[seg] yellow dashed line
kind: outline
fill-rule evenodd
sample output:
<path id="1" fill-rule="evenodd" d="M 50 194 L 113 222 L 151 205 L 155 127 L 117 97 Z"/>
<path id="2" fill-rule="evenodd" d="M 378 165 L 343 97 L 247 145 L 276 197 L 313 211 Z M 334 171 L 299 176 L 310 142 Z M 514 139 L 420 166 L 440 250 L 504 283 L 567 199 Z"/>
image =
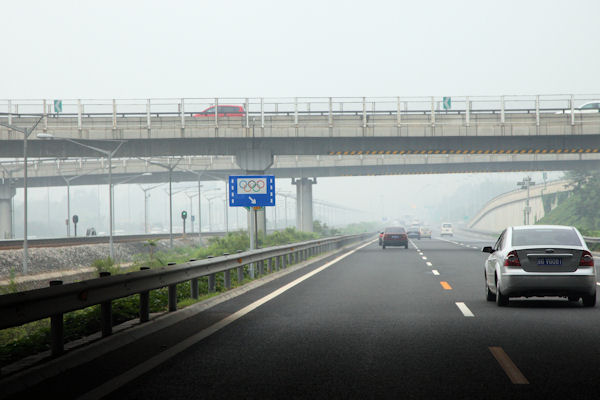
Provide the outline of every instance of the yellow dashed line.
<path id="1" fill-rule="evenodd" d="M 447 283 L 449 282 L 443 281 L 441 281 L 440 284 L 445 290 L 452 290 L 452 287 Z"/>

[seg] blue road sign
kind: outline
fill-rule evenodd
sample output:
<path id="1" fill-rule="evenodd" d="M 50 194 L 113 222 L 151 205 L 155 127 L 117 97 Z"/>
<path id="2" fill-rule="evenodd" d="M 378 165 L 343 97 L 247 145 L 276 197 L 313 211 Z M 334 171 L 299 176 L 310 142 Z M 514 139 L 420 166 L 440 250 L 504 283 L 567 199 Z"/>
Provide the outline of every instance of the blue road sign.
<path id="1" fill-rule="evenodd" d="M 267 174 L 262 176 L 229 176 L 229 205 L 232 207 L 252 207 L 275 206 L 275 177 Z"/>

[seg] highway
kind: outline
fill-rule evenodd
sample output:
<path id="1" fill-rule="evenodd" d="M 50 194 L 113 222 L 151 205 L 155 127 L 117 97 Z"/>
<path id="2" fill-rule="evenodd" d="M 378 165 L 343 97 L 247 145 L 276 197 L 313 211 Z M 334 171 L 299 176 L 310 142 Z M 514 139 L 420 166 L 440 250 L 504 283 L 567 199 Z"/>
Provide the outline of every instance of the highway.
<path id="1" fill-rule="evenodd" d="M 19 394 L 14 398 L 59 398 L 162 399 L 219 398 L 362 398 L 443 399 L 516 398 L 577 399 L 598 398 L 600 307 L 589 308 L 560 299 L 513 299 L 508 307 L 500 308 L 484 299 L 483 264 L 486 257 L 480 250 L 483 245 L 491 245 L 494 239 L 460 234 L 452 238 L 413 240 L 409 248 L 380 248 L 375 241 L 353 252 L 347 250 L 327 257 L 219 304 L 181 322 L 63 373 Z"/>

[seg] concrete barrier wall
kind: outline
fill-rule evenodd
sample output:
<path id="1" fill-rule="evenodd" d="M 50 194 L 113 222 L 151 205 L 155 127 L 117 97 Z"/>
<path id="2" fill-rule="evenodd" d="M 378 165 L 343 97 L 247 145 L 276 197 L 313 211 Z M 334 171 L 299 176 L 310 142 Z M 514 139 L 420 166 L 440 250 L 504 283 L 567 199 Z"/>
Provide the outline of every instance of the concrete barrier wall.
<path id="1" fill-rule="evenodd" d="M 527 190 L 516 190 L 511 192 L 503 194 L 489 201 L 468 223 L 468 227 L 475 230 L 494 232 L 500 232 L 508 226 L 524 224 L 524 215 L 523 211 L 526 204 L 527 194 Z M 542 218 L 545 214 L 542 196 L 546 195 L 571 191 L 573 189 L 569 185 L 569 181 L 562 180 L 547 183 L 547 185 L 538 185 L 530 187 L 530 205 L 531 209 L 530 220 L 530 224 Z M 552 210 L 557 204 L 557 198 L 555 198 L 551 206 Z"/>

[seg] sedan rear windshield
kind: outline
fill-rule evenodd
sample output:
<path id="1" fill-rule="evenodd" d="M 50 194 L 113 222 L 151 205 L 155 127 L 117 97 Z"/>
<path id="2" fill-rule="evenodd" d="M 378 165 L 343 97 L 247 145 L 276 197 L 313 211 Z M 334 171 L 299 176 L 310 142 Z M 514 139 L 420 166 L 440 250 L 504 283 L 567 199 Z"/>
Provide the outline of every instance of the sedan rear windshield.
<path id="1" fill-rule="evenodd" d="M 400 227 L 392 227 L 390 228 L 386 228 L 385 233 L 392 234 L 401 233 L 405 233 L 405 232 L 404 228 Z"/>
<path id="2" fill-rule="evenodd" d="M 527 246 L 531 245 L 552 246 L 556 245 L 575 246 L 581 246 L 582 244 L 575 230 L 571 229 L 514 229 L 512 235 L 512 246 Z"/>

